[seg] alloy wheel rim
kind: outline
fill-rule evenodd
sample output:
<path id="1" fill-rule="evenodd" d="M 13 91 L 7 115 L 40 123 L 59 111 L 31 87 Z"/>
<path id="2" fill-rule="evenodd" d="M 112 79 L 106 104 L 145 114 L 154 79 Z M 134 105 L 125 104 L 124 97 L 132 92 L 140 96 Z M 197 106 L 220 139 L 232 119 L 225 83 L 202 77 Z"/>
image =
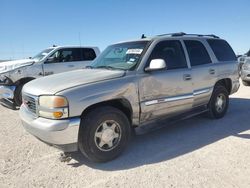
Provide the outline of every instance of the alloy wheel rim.
<path id="1" fill-rule="evenodd" d="M 219 94 L 216 99 L 215 103 L 216 111 L 220 113 L 223 112 L 224 109 L 226 105 L 226 98 L 224 94 Z"/>
<path id="2" fill-rule="evenodd" d="M 99 125 L 95 132 L 94 138 L 97 148 L 103 151 L 109 151 L 114 149 L 119 144 L 121 137 L 121 128 L 119 124 L 116 121 L 112 120 L 108 120 L 106 121 L 105 121 Z"/>

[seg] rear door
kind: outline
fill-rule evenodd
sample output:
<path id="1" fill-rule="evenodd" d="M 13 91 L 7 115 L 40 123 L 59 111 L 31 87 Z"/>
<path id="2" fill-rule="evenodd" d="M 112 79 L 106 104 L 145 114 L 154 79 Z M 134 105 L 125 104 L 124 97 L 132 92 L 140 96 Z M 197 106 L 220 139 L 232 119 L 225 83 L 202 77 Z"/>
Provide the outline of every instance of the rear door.
<path id="1" fill-rule="evenodd" d="M 168 117 L 176 115 L 189 110 L 192 108 L 193 100 L 192 78 L 192 74 L 190 68 L 188 67 L 183 48 L 181 42 L 178 40 L 166 40 L 158 43 L 153 50 L 148 60 L 148 66 L 150 61 L 153 59 L 164 59 L 168 68 L 163 70 L 158 71 L 146 72 L 141 76 L 140 75 L 139 87 L 141 110 L 141 123 L 151 120 L 157 119 L 163 117 Z"/>
<path id="2" fill-rule="evenodd" d="M 195 40 L 184 40 L 184 44 L 185 44 L 189 59 L 192 69 L 192 74 L 193 90 L 194 90 L 193 94 L 194 96 L 193 107 L 196 107 L 201 106 L 208 103 L 209 100 L 212 92 L 213 91 L 213 87 L 216 81 L 217 76 L 216 66 L 212 61 L 207 48 L 206 43 L 201 40 L 197 40 L 193 39 Z"/>

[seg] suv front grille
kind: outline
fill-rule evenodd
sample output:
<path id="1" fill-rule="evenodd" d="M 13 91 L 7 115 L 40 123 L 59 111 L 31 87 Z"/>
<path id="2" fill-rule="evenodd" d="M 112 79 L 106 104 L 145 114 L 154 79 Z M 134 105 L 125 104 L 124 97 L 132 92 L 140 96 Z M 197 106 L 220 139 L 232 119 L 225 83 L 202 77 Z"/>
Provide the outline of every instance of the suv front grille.
<path id="1" fill-rule="evenodd" d="M 37 110 L 37 101 L 35 97 L 29 96 L 24 94 L 23 97 L 23 102 L 25 106 L 26 106 L 28 110 L 34 114 L 36 114 Z"/>

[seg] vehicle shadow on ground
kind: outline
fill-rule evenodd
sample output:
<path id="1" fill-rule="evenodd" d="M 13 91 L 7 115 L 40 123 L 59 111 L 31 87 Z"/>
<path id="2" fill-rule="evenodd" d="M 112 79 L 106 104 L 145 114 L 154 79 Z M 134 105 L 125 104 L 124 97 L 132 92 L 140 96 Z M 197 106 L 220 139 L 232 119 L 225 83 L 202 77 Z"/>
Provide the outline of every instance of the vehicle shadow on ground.
<path id="1" fill-rule="evenodd" d="M 100 164 L 98 163 L 90 163 L 78 152 L 72 154 L 72 158 L 78 162 L 67 164 L 73 167 L 78 167 L 82 165 L 86 165 L 92 168 L 108 171 L 123 170 L 134 168 L 144 165 L 156 163 L 172 159 L 179 156 L 192 152 L 205 146 L 211 144 L 229 136 L 236 136 L 240 139 L 250 139 L 250 134 L 239 134 L 250 129 L 250 125 L 249 121 L 250 113 L 250 99 L 232 98 L 230 100 L 230 106 L 228 112 L 224 118 L 217 120 L 213 120 L 200 116 L 179 122 L 153 132 L 138 136 L 135 136 L 124 153 L 118 158 L 109 162 Z"/>

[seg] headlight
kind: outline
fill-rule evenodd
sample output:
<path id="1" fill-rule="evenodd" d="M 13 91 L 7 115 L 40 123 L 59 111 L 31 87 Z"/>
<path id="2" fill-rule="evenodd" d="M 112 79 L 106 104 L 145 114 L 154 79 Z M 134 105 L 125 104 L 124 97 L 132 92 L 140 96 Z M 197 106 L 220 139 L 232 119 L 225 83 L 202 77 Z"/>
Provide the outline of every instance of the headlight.
<path id="1" fill-rule="evenodd" d="M 249 60 L 245 61 L 245 62 L 242 67 L 243 70 L 250 70 L 250 61 Z"/>
<path id="2" fill-rule="evenodd" d="M 67 118 L 69 113 L 68 102 L 66 98 L 62 96 L 41 96 L 39 97 L 38 106 L 39 104 L 38 112 L 39 116 L 52 119 L 58 119 Z"/>

